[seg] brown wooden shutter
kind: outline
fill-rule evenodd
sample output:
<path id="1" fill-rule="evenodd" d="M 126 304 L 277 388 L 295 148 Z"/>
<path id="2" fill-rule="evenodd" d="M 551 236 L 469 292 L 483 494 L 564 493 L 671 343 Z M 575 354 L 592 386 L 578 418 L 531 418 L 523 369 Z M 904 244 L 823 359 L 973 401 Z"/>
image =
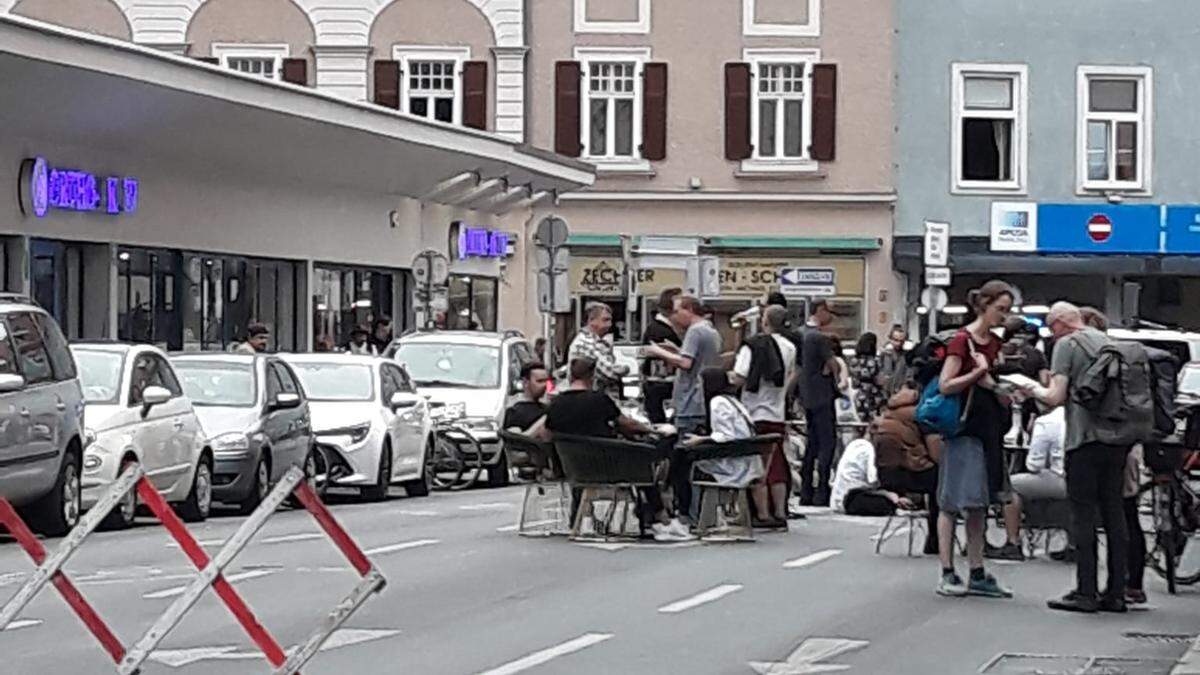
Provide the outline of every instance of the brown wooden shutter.
<path id="1" fill-rule="evenodd" d="M 581 67 L 578 61 L 561 61 L 555 63 L 555 152 L 570 157 L 579 157 L 582 153 L 582 145 L 580 136 L 581 76 Z"/>
<path id="2" fill-rule="evenodd" d="M 488 100 L 487 93 L 488 65 L 486 61 L 471 61 L 463 63 L 462 81 L 463 93 L 463 102 L 462 121 L 464 126 L 481 130 L 487 130 L 487 116 Z"/>
<path id="3" fill-rule="evenodd" d="M 219 57 L 203 56 L 196 56 L 198 57 L 193 57 L 195 60 L 210 64 L 219 65 Z"/>
<path id="4" fill-rule="evenodd" d="M 667 115 L 668 67 L 666 63 L 645 63 L 643 74 L 643 132 L 642 155 L 645 160 L 662 160 L 666 158 L 667 144 Z"/>
<path id="5" fill-rule="evenodd" d="M 398 61 L 392 60 L 377 60 L 374 64 L 374 102 L 379 105 L 395 109 L 400 109 L 400 65 Z"/>
<path id="6" fill-rule="evenodd" d="M 307 73 L 307 59 L 301 58 L 288 58 L 283 60 L 282 71 L 282 80 L 286 82 L 303 86 L 308 86 Z"/>
<path id="7" fill-rule="evenodd" d="M 816 64 L 813 71 L 812 144 L 810 151 L 812 159 L 820 161 L 831 161 L 835 159 L 836 137 L 837 83 L 837 66 L 833 64 Z"/>
<path id="8" fill-rule="evenodd" d="M 725 68 L 725 154 L 727 159 L 734 160 L 748 159 L 752 155 L 751 136 L 751 71 L 749 63 L 726 63 Z"/>

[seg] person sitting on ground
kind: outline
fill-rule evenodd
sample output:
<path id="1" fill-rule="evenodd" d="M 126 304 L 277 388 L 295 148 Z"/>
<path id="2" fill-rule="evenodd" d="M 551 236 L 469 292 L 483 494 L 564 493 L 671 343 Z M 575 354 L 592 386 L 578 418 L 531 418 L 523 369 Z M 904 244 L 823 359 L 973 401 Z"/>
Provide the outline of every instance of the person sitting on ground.
<path id="1" fill-rule="evenodd" d="M 682 443 L 686 446 L 693 446 L 708 442 L 725 443 L 752 438 L 756 434 L 750 411 L 737 397 L 736 388 L 731 385 L 728 373 L 721 368 L 707 368 L 702 371 L 702 379 L 709 418 L 709 435 L 688 435 Z M 693 467 L 713 477 L 713 481 L 721 485 L 736 488 L 744 488 L 764 475 L 763 460 L 758 456 L 700 460 Z M 759 508 L 767 508 L 765 498 Z"/>
<path id="2" fill-rule="evenodd" d="M 608 395 L 595 389 L 596 361 L 586 358 L 580 358 L 570 361 L 569 368 L 569 388 L 557 394 L 547 410 L 544 422 L 545 432 L 587 437 L 616 438 L 618 434 L 628 437 L 644 436 L 654 433 L 653 428 L 623 414 Z M 646 488 L 641 491 L 647 510 L 641 515 L 646 521 L 652 518 L 656 521 L 651 526 L 656 540 L 682 540 L 691 538 L 690 532 L 680 521 L 669 517 L 658 488 Z M 573 491 L 572 520 L 575 515 L 581 491 L 577 489 Z"/>
<path id="3" fill-rule="evenodd" d="M 1004 517 L 1007 541 L 1001 548 L 989 547 L 985 548 L 985 556 L 990 558 L 1022 562 L 1025 558 L 1020 543 L 1021 514 L 1023 506 L 1032 501 L 1066 501 L 1068 497 L 1064 468 L 1065 458 L 1064 446 L 1066 429 L 1065 409 L 1060 406 L 1035 419 L 1026 460 L 1027 473 L 1013 474 L 1010 478 L 1012 493 L 1010 502 L 1004 506 Z"/>
<path id="4" fill-rule="evenodd" d="M 912 509 L 913 505 L 909 499 L 889 490 L 883 489 L 880 485 L 875 463 L 875 450 L 871 442 L 864 439 L 856 439 L 847 446 L 837 466 L 833 483 L 830 503 L 833 510 L 847 515 L 882 516 L 894 514 L 897 508 Z"/>
<path id="5" fill-rule="evenodd" d="M 924 550 L 925 555 L 936 555 L 938 551 L 936 528 L 939 511 L 936 498 L 938 483 L 938 460 L 944 447 L 940 435 L 924 433 L 914 420 L 920 395 L 914 382 L 905 384 L 888 402 L 883 412 L 872 424 L 869 431 L 871 441 L 875 448 L 875 463 L 881 486 L 888 490 L 903 494 L 921 494 L 925 496 L 928 513 L 928 527 Z"/>

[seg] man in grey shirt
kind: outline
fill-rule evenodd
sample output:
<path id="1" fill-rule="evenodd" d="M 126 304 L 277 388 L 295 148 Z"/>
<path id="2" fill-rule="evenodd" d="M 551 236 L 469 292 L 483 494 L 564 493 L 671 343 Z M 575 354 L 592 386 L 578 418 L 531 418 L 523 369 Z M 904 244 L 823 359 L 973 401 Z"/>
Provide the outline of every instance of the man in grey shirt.
<path id="1" fill-rule="evenodd" d="M 1067 491 L 1070 502 L 1077 553 L 1076 588 L 1062 598 L 1049 601 L 1049 607 L 1057 610 L 1092 613 L 1097 611 L 1126 612 L 1125 591 L 1129 538 L 1124 516 L 1122 490 L 1128 447 L 1106 445 L 1097 441 L 1091 413 L 1070 396 L 1070 391 L 1096 359 L 1099 352 L 1110 340 L 1105 334 L 1085 325 L 1079 308 L 1069 303 L 1059 302 L 1052 306 L 1046 322 L 1056 338 L 1051 365 L 1052 379 L 1049 388 L 1033 387 L 1024 390 L 1050 407 L 1066 405 L 1065 462 Z M 1098 510 L 1106 533 L 1108 584 L 1102 598 L 1098 591 L 1096 517 Z"/>
<path id="2" fill-rule="evenodd" d="M 699 427 L 706 424 L 706 409 L 701 374 L 704 368 L 721 366 L 721 336 L 703 314 L 703 306 L 696 297 L 680 296 L 675 299 L 670 321 L 684 334 L 682 346 L 677 348 L 665 345 L 653 345 L 645 348 L 645 355 L 661 359 L 676 368 L 677 372 L 673 388 L 674 424 L 681 435 L 696 432 Z M 690 464 L 681 455 L 672 459 L 670 473 L 677 509 L 680 514 L 688 513 L 691 501 Z"/>

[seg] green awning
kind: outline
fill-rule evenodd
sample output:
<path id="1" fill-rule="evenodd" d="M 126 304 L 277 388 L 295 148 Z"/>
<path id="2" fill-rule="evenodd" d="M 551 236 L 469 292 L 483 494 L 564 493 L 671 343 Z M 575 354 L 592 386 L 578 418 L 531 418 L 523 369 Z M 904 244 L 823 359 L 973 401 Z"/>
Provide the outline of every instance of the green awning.
<path id="1" fill-rule="evenodd" d="M 855 237 L 797 237 L 775 236 L 715 236 L 707 238 L 706 245 L 713 248 L 732 249 L 794 249 L 817 250 L 859 251 L 879 250 L 883 244 L 878 238 Z"/>
<path id="2" fill-rule="evenodd" d="M 621 239 L 619 235 L 597 234 L 578 233 L 569 235 L 566 246 L 571 247 L 606 247 L 621 248 Z"/>

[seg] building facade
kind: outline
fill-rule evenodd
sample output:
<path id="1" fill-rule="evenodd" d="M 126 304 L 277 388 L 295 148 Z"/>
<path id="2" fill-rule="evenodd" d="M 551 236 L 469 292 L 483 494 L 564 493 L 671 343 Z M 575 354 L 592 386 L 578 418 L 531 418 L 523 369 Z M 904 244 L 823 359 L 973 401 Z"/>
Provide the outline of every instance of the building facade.
<path id="1" fill-rule="evenodd" d="M 1186 0 L 1166 0 L 1149 5 L 1108 0 L 1077 7 L 1023 0 L 993 4 L 982 0 L 897 3 L 898 106 L 896 268 L 907 275 L 910 309 L 917 310 L 922 282 L 922 237 L 926 220 L 951 224 L 950 265 L 953 271 L 949 324 L 961 320 L 966 290 L 993 276 L 1008 279 L 1022 291 L 1022 303 L 1036 314 L 1052 301 L 1063 298 L 1102 308 L 1114 319 L 1145 319 L 1197 329 L 1200 319 L 1185 299 L 1200 291 L 1200 209 L 1193 168 L 1200 144 L 1195 132 L 1200 93 L 1188 84 L 1200 74 L 1200 66 L 1187 47 L 1200 9 Z"/>
<path id="2" fill-rule="evenodd" d="M 678 285 L 716 309 L 718 329 L 731 331 L 728 319 L 772 291 L 787 291 L 798 315 L 814 297 L 834 300 L 840 315 L 835 329 L 848 340 L 865 330 L 884 332 L 898 318 L 898 285 L 891 269 L 892 183 L 892 15 L 889 2 L 877 0 L 724 0 L 700 4 L 675 0 L 556 0 L 529 2 L 529 135 L 533 144 L 595 164 L 598 179 L 590 189 L 564 195 L 539 210 L 562 217 L 571 229 L 569 286 L 572 313 L 561 323 L 578 325 L 578 315 L 589 300 L 609 301 L 617 312 L 617 340 L 637 339 L 660 289 Z M 531 275 L 528 287 L 532 304 L 536 285 Z"/>

